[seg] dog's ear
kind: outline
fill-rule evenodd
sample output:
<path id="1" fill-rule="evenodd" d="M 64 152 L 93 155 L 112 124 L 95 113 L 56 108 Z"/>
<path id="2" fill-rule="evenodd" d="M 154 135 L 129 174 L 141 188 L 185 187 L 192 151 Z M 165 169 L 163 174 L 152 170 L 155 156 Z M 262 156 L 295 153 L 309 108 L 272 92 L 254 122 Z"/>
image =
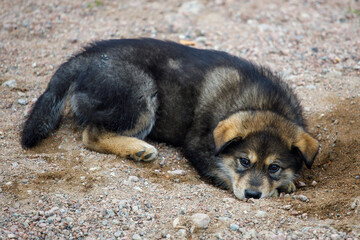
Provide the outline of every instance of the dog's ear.
<path id="1" fill-rule="evenodd" d="M 312 137 L 302 129 L 298 131 L 298 135 L 296 140 L 293 144 L 293 146 L 297 151 L 301 158 L 304 162 L 307 168 L 310 169 L 318 152 L 319 148 L 319 142 L 315 139 Z"/>
<path id="2" fill-rule="evenodd" d="M 244 134 L 239 127 L 234 117 L 230 117 L 220 122 L 219 123 L 213 132 L 213 134 L 215 145 L 215 155 L 219 155 L 226 147 L 234 141 L 240 139 L 244 137 Z"/>

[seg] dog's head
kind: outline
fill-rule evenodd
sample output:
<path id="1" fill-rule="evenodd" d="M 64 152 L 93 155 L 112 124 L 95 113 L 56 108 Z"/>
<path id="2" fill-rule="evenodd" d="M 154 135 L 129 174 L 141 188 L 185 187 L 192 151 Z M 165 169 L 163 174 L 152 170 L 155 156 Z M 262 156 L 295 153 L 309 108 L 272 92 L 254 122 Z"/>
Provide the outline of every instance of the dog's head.
<path id="1" fill-rule="evenodd" d="M 216 151 L 216 155 L 220 158 L 217 175 L 222 180 L 232 189 L 237 198 L 241 199 L 248 198 L 262 198 L 272 196 L 278 189 L 283 188 L 291 184 L 302 167 L 303 162 L 310 169 L 319 149 L 318 141 L 313 138 L 301 127 L 276 114 L 264 111 L 266 112 L 239 112 L 220 122 L 213 132 Z"/>

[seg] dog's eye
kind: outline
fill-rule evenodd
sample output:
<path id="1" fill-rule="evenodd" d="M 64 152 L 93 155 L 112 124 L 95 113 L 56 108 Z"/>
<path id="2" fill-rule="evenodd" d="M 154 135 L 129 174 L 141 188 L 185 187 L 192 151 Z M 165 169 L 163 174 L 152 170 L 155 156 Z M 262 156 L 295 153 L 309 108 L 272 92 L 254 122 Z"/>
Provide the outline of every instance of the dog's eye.
<path id="1" fill-rule="evenodd" d="M 246 168 L 250 167 L 250 160 L 249 160 L 245 158 L 239 158 L 239 160 L 242 166 Z"/>
<path id="2" fill-rule="evenodd" d="M 270 173 L 275 173 L 280 170 L 280 166 L 276 164 L 273 164 L 269 165 L 268 169 Z"/>

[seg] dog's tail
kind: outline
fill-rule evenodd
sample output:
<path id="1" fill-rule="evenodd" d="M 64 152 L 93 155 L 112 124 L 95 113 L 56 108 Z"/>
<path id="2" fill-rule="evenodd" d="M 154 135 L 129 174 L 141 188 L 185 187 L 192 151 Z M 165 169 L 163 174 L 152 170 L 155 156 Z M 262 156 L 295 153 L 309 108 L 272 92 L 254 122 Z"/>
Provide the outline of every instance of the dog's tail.
<path id="1" fill-rule="evenodd" d="M 29 116 L 24 125 L 21 137 L 21 144 L 23 148 L 30 148 L 36 146 L 40 141 L 48 136 L 50 132 L 51 132 L 57 128 L 60 122 L 62 116 L 62 112 L 66 96 L 69 90 L 71 85 L 79 75 L 81 72 L 81 65 L 78 57 L 74 57 L 60 66 L 53 76 L 45 92 L 37 100 Z"/>

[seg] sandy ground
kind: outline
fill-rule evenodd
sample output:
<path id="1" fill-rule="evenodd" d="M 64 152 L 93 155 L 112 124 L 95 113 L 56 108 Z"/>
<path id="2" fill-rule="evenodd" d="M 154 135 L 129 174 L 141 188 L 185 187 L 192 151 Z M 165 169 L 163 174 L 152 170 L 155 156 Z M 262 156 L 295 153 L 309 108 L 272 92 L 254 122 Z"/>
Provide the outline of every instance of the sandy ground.
<path id="1" fill-rule="evenodd" d="M 0 225 L 0 239 L 240 239 L 357 239 L 360 233 L 360 39 L 360 3 L 354 0 L 308 1 L 262 1 L 219 0 L 213 1 L 155 1 L 151 0 L 113 1 L 104 0 L 88 1 L 73 0 L 69 1 L 43 0 L 32 1 L 2 0 L 0 4 Z M 159 158 L 151 163 L 137 163 L 114 156 L 91 152 L 81 144 L 79 131 L 67 120 L 60 129 L 34 150 L 23 151 L 19 144 L 19 133 L 25 117 L 35 100 L 44 91 L 51 76 L 60 64 L 91 41 L 112 38 L 130 38 L 151 37 L 176 41 L 186 40 L 194 43 L 195 47 L 223 50 L 270 67 L 294 88 L 303 104 L 310 131 L 321 141 L 321 151 L 312 169 L 304 171 L 297 183 L 299 188 L 297 192 L 277 198 L 245 201 L 239 201 L 229 192 L 209 185 L 201 179 L 183 157 L 180 150 L 162 143 L 154 143 L 159 149 Z M 196 213 L 206 214 L 210 221 L 204 229 L 195 224 L 192 215 Z M 182 175 L 171 175 L 172 170 L 184 170 Z"/>

